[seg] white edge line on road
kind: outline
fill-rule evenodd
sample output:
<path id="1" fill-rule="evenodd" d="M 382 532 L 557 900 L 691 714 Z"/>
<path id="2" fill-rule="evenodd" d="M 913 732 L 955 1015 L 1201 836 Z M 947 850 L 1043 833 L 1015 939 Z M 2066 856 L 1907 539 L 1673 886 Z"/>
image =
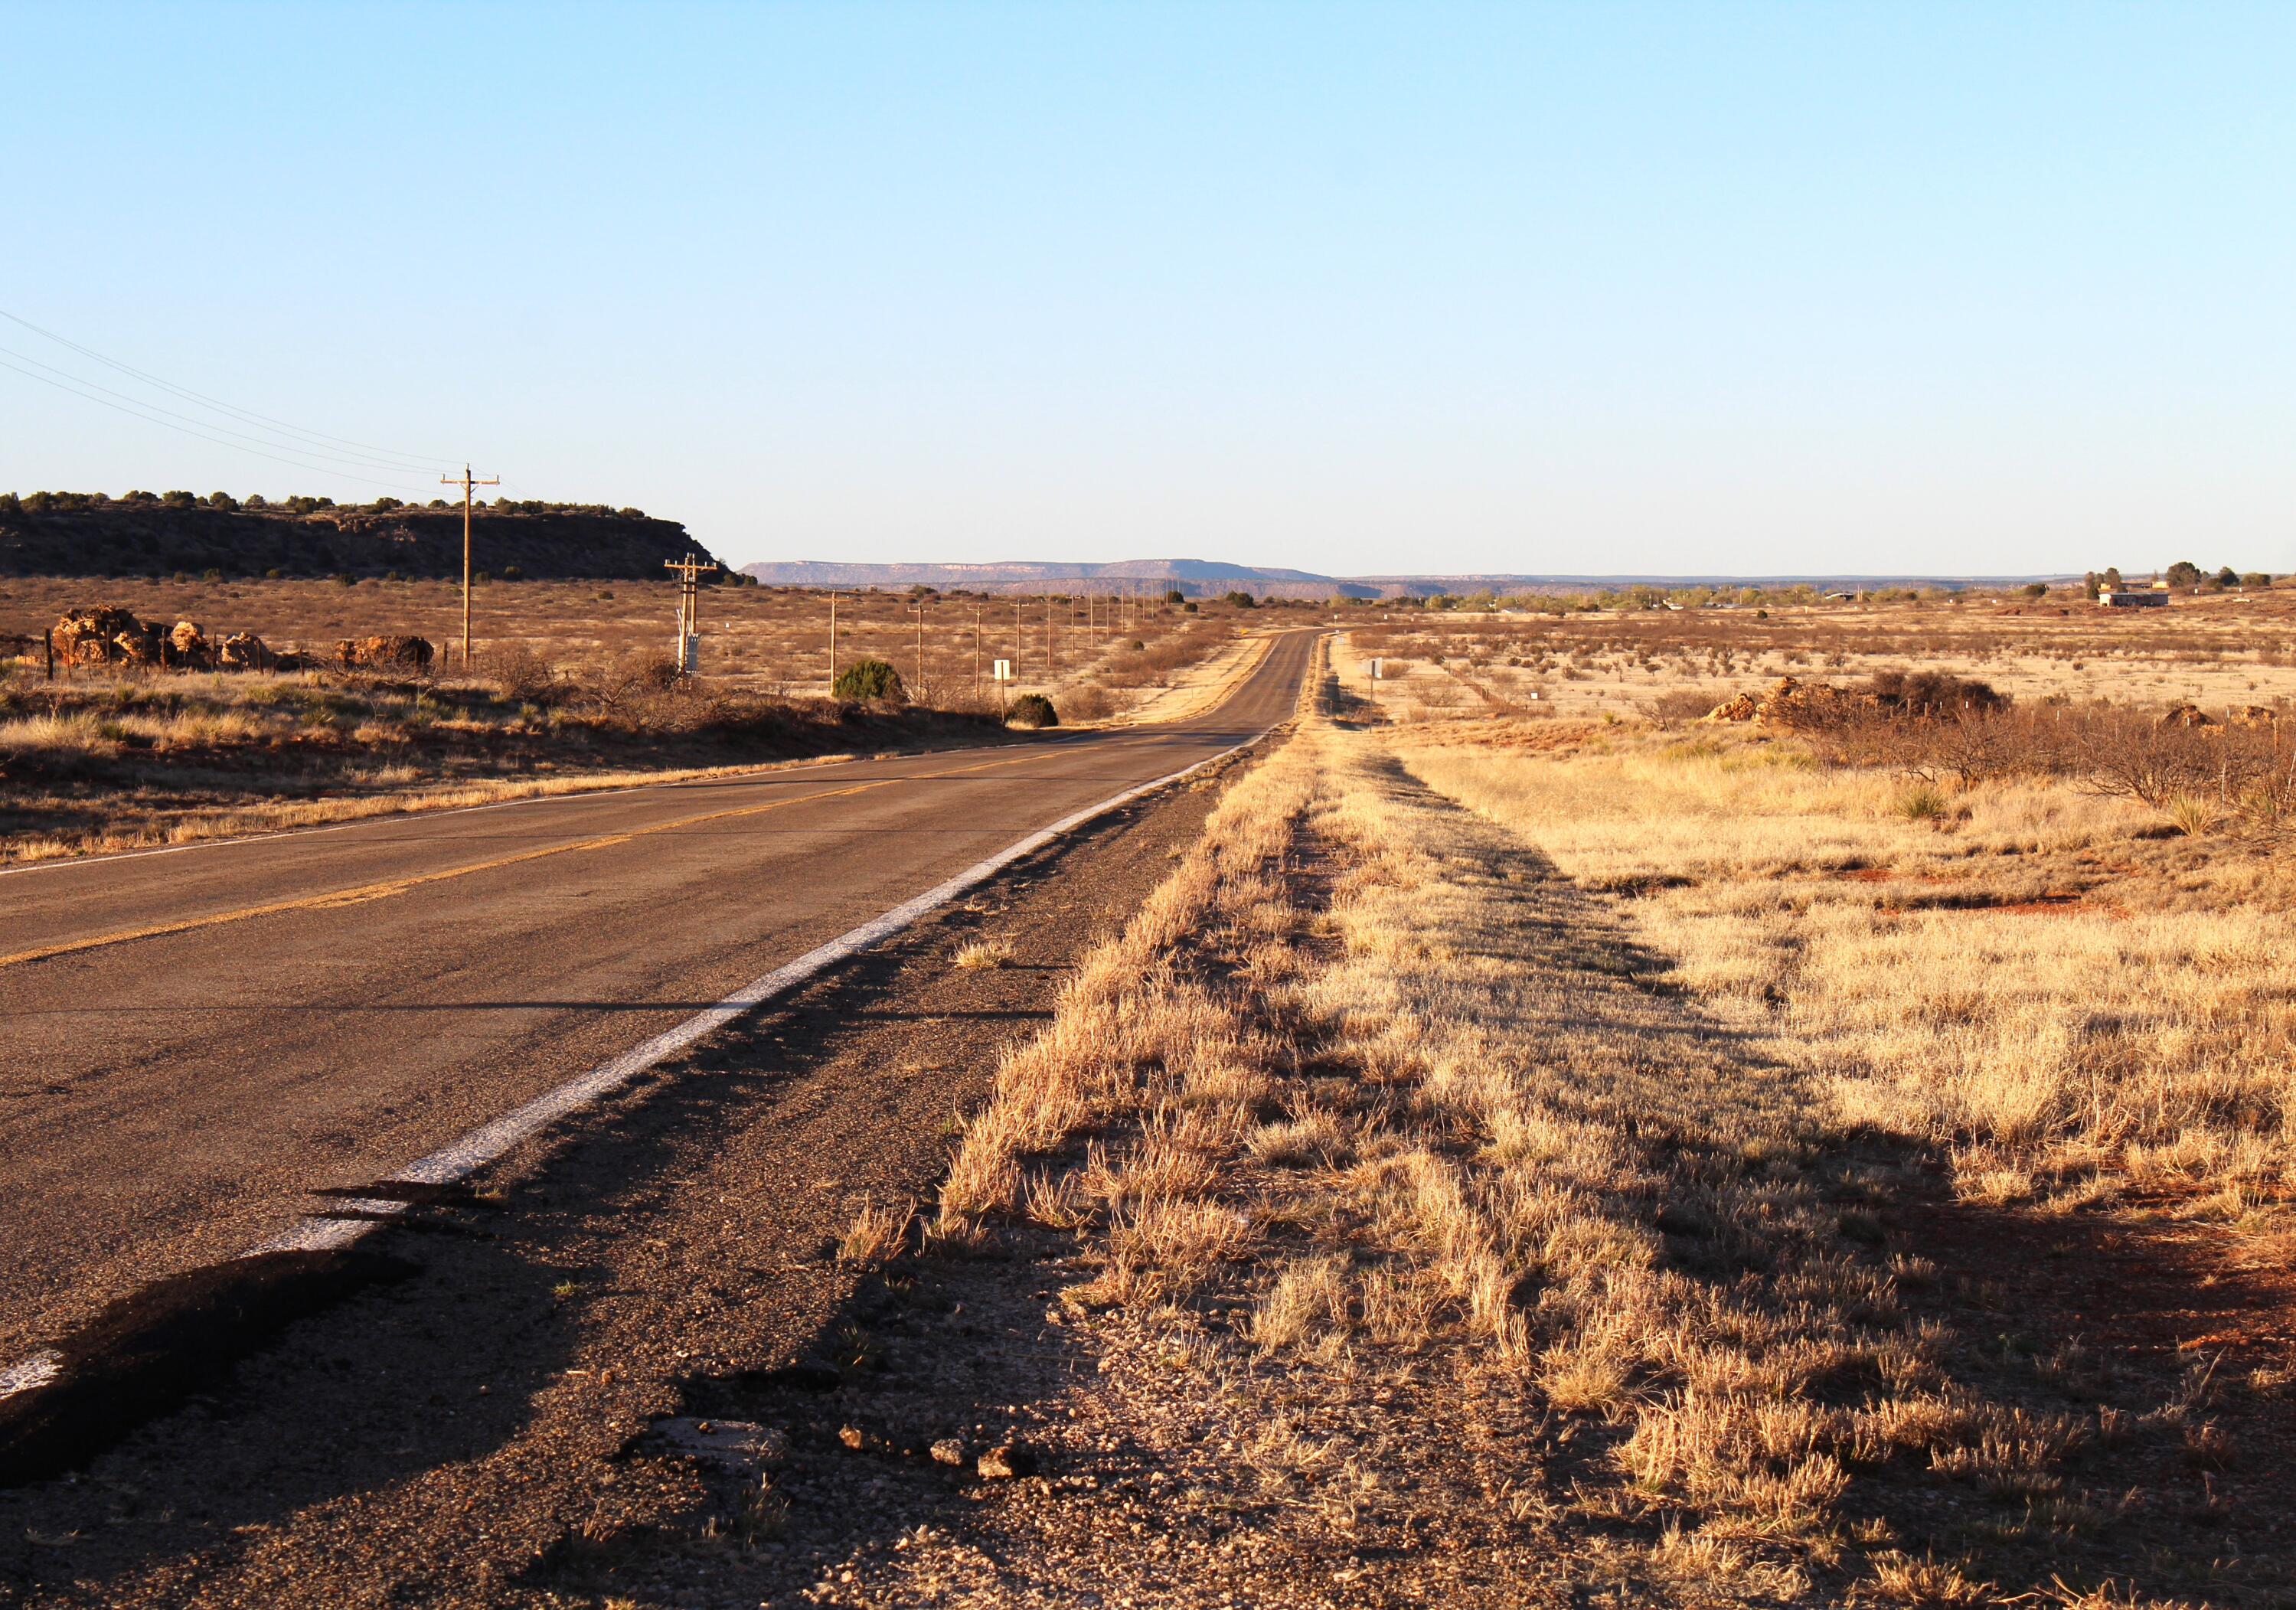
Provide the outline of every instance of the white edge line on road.
<path id="1" fill-rule="evenodd" d="M 1025 837 L 937 885 L 759 978 L 667 1031 L 524 1104 L 389 1177 L 387 1184 L 438 1187 L 459 1182 L 555 1122 L 619 1091 L 644 1072 L 682 1052 L 702 1038 L 837 964 L 877 945 L 952 899 L 1079 826 L 1241 752 L 1267 735 L 1263 733 L 1193 764 L 1095 803 Z M 381 1223 L 403 1214 L 410 1203 L 396 1200 L 361 1198 L 342 1203 L 336 1212 L 352 1216 L 313 1215 L 240 1254 L 337 1250 L 350 1245 Z"/>
<path id="2" fill-rule="evenodd" d="M 437 1187 L 459 1182 L 560 1120 L 600 1102 L 711 1032 L 832 966 L 886 940 L 966 891 L 1092 819 L 1242 752 L 1266 737 L 1273 727 L 1234 746 L 1078 810 L 761 977 L 676 1026 L 506 1113 L 390 1176 L 382 1184 Z M 333 1213 L 312 1215 L 235 1256 L 242 1258 L 283 1252 L 322 1252 L 347 1248 L 380 1226 L 405 1214 L 411 1203 L 391 1197 L 357 1197 L 340 1200 Z M 0 1400 L 47 1384 L 63 1370 L 61 1352 L 47 1349 L 0 1369 Z"/>

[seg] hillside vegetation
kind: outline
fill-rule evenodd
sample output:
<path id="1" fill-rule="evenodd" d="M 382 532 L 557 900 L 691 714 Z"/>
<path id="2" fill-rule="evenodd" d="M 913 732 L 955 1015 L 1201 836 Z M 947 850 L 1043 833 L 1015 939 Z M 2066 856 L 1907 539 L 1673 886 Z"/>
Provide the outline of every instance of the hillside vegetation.
<path id="1" fill-rule="evenodd" d="M 187 492 L 105 494 L 39 492 L 0 494 L 0 576 L 160 576 L 216 572 L 224 577 L 460 577 L 463 511 L 442 499 L 418 508 L 386 497 L 366 505 L 338 505 L 325 498 L 236 499 L 219 492 L 201 499 Z M 503 499 L 478 509 L 473 522 L 475 564 L 490 574 L 545 579 L 658 579 L 663 564 L 697 548 L 683 525 L 635 510 Z"/>

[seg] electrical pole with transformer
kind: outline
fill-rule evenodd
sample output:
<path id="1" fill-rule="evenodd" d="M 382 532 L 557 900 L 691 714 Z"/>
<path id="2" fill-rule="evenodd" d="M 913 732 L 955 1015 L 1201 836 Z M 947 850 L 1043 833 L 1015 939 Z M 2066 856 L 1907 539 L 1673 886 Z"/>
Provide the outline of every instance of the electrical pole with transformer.
<path id="1" fill-rule="evenodd" d="M 678 624 L 676 657 L 679 675 L 694 675 L 698 670 L 698 585 L 700 576 L 706 571 L 713 572 L 718 568 L 714 561 L 705 560 L 690 552 L 680 561 L 664 561 L 664 568 L 676 572 L 680 579 Z"/>

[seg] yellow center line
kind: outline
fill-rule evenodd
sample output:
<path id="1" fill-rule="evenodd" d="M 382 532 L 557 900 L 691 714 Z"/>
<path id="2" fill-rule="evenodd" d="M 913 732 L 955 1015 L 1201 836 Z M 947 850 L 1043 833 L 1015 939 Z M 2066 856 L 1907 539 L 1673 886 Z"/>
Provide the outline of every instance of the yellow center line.
<path id="1" fill-rule="evenodd" d="M 714 821 L 753 816 L 802 804 L 857 794 L 904 781 L 942 779 L 1037 759 L 1032 754 L 914 776 L 873 779 L 843 788 L 687 817 L 632 830 L 367 884 L 151 924 L 37 947 L 0 956 L 0 968 L 299 910 L 332 909 L 390 898 L 425 885 L 566 854 L 611 848 L 644 837 Z"/>

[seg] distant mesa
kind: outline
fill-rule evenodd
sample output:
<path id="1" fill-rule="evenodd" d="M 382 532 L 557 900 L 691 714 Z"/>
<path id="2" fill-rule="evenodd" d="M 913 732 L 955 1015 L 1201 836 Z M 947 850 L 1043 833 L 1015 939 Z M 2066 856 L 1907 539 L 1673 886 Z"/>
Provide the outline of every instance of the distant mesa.
<path id="1" fill-rule="evenodd" d="M 742 567 L 744 573 L 768 586 L 902 590 L 922 585 L 940 589 L 1022 594 L 1082 590 L 1099 586 L 1149 585 L 1197 597 L 1244 589 L 1264 596 L 1323 598 L 1337 593 L 1366 598 L 1382 596 L 1379 587 L 1304 571 L 1185 559 L 1165 559 L 1095 563 L 1010 562 L 979 563 L 880 564 L 813 561 L 764 562 Z"/>
<path id="2" fill-rule="evenodd" d="M 463 512 L 459 502 L 414 508 L 387 498 L 367 505 L 338 505 L 323 499 L 239 500 L 214 495 L 0 494 L 0 576 L 131 577 L 218 571 L 227 576 L 460 578 L 463 559 Z M 477 508 L 472 529 L 477 569 L 504 579 L 661 579 L 663 563 L 700 549 L 682 524 L 631 509 L 505 500 Z"/>
<path id="3" fill-rule="evenodd" d="M 1988 587 L 2030 580 L 2031 577 L 1804 576 L 1723 576 L 1583 575 L 1513 573 L 1407 574 L 1338 577 L 1299 571 L 1185 559 L 1152 559 L 1100 563 L 1008 562 L 984 563 L 857 563 L 816 561 L 761 562 L 743 567 L 744 573 L 768 586 L 904 591 L 922 585 L 939 589 L 1021 595 L 1068 592 L 1143 583 L 1194 598 L 1243 589 L 1261 597 L 1323 599 L 1337 596 L 1365 599 L 1580 591 L 1646 586 L 1667 587 L 1729 585 L 1890 587 Z"/>

